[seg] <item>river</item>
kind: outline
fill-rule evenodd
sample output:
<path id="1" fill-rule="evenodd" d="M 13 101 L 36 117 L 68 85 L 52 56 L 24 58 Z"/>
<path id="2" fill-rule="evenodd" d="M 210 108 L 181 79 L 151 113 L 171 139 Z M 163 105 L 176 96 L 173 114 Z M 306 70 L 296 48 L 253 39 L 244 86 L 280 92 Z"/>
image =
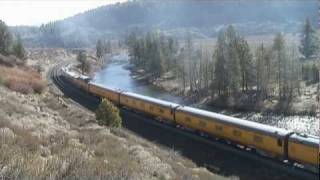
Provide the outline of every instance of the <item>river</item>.
<path id="1" fill-rule="evenodd" d="M 127 67 L 129 66 L 128 61 L 128 56 L 125 54 L 121 54 L 119 55 L 113 56 L 112 61 L 103 69 L 95 74 L 93 81 L 104 85 L 108 87 L 117 88 L 123 90 L 157 98 L 173 102 L 179 103 L 183 103 L 183 98 L 175 96 L 156 87 L 137 80 L 132 77 L 130 71 Z M 199 106 L 198 108 L 206 109 L 212 111 L 244 119 L 274 126 L 291 130 L 297 132 L 315 135 L 319 136 L 320 132 L 319 128 L 320 126 L 319 119 L 313 116 L 301 115 L 289 116 L 281 114 L 269 113 L 245 112 L 238 112 L 227 110 L 216 109 L 211 107 Z M 196 104 L 192 105 L 197 107 Z"/>

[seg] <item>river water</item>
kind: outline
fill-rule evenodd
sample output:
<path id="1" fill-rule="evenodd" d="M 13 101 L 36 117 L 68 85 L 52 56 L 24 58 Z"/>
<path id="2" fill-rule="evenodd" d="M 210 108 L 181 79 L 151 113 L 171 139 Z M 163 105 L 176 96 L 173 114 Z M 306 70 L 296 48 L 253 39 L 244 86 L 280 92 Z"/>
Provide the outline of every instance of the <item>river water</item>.
<path id="1" fill-rule="evenodd" d="M 124 54 L 113 56 L 111 62 L 105 68 L 100 71 L 96 73 L 93 79 L 94 82 L 102 84 L 106 86 L 140 94 L 178 103 L 183 103 L 183 98 L 175 96 L 156 87 L 137 80 L 132 77 L 129 69 L 128 68 L 128 56 Z M 270 113 L 244 112 L 238 112 L 227 110 L 216 109 L 211 107 L 200 106 L 200 108 L 244 119 L 274 126 L 291 130 L 297 132 L 315 135 L 320 136 L 320 127 L 319 118 L 312 116 L 303 115 L 289 116 L 280 114 Z M 197 107 L 196 103 L 195 105 L 191 105 Z"/>

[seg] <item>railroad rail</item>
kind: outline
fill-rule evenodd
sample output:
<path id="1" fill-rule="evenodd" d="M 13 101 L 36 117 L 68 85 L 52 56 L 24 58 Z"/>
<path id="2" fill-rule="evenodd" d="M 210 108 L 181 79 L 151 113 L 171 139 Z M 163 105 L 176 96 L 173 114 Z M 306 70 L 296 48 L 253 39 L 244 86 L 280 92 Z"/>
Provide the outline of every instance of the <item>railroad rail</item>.
<path id="1" fill-rule="evenodd" d="M 195 133 L 178 129 L 170 125 L 166 124 L 156 121 L 151 121 L 147 119 L 151 117 L 144 117 L 143 115 L 124 108 L 121 108 L 121 114 L 126 118 L 140 119 L 139 121 L 164 130 L 169 131 L 180 136 L 182 136 L 204 144 L 210 148 L 218 149 L 243 158 L 248 160 L 257 162 L 263 166 L 271 168 L 275 170 L 281 171 L 291 178 L 300 179 L 319 179 L 318 174 L 313 173 L 300 168 L 295 167 L 289 164 L 281 163 L 278 161 L 265 157 L 255 154 L 249 151 L 244 150 L 240 148 L 235 148 L 234 146 L 224 142 L 218 141 L 214 139 L 209 139 L 205 137 L 202 137 Z M 53 80 L 53 82 L 64 94 L 80 104 L 81 105 L 93 111 L 100 101 L 100 99 L 89 94 L 74 86 L 67 81 L 62 75 L 61 68 L 68 63 L 61 63 L 52 68 L 49 73 L 49 77 Z M 200 162 L 200 163 L 215 172 L 216 167 L 207 162 Z"/>

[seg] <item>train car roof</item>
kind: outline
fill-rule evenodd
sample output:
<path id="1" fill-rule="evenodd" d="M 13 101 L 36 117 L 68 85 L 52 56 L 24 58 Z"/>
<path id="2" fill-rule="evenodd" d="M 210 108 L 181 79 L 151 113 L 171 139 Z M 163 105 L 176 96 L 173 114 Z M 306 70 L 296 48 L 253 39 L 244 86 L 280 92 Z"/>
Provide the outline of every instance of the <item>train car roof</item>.
<path id="1" fill-rule="evenodd" d="M 138 99 L 140 99 L 151 103 L 156 104 L 167 107 L 176 107 L 180 105 L 178 104 L 167 101 L 158 99 L 151 97 L 138 94 L 129 92 L 124 92 L 121 94 Z"/>
<path id="2" fill-rule="evenodd" d="M 68 66 L 67 68 L 63 68 L 63 71 L 70 76 L 76 78 L 78 78 L 86 80 L 90 80 L 91 78 L 88 76 L 83 75 L 77 72 L 71 71 L 68 69 Z"/>
<path id="3" fill-rule="evenodd" d="M 94 85 L 104 89 L 114 91 L 119 92 L 122 90 L 118 89 L 107 87 L 104 85 L 99 83 L 93 82 L 89 82 L 90 85 Z"/>
<path id="4" fill-rule="evenodd" d="M 315 136 L 303 134 L 296 133 L 291 136 L 290 135 L 289 141 L 297 142 L 297 143 L 309 145 L 314 147 L 318 147 L 319 149 L 320 138 L 317 136 Z"/>
<path id="5" fill-rule="evenodd" d="M 246 120 L 225 115 L 207 111 L 198 109 L 191 107 L 186 106 L 182 106 L 177 108 L 178 112 L 179 110 L 197 116 L 203 117 L 207 119 L 208 120 L 217 121 L 220 123 L 229 124 L 242 128 L 248 129 L 254 131 L 262 132 L 273 136 L 282 137 L 290 133 L 291 131 L 263 124 Z"/>

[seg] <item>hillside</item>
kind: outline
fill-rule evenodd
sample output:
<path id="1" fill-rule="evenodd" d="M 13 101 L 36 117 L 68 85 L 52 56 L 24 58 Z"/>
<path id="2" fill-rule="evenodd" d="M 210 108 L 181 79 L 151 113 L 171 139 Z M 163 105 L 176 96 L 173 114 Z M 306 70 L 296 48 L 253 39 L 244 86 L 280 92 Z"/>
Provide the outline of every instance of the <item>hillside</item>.
<path id="1" fill-rule="evenodd" d="M 99 126 L 95 121 L 94 113 L 81 107 L 66 97 L 48 79 L 48 90 L 40 94 L 24 94 L 10 90 L 0 83 L 0 176 L 4 179 L 124 179 L 177 179 L 186 177 L 194 179 L 214 179 L 221 180 L 232 179 L 211 173 L 207 169 L 198 167 L 194 162 L 181 156 L 176 150 L 159 147 L 154 143 L 144 139 L 123 128 L 118 129 Z M 29 53 L 28 65 L 42 63 L 51 68 L 59 59 L 63 61 L 74 61 L 75 57 L 72 53 L 59 49 L 31 49 Z M 43 74 L 44 78 L 48 70 L 47 67 Z"/>
<path id="2" fill-rule="evenodd" d="M 201 38 L 214 37 L 220 29 L 229 24 L 234 24 L 239 31 L 246 35 L 255 35 L 268 34 L 278 32 L 296 33 L 300 30 L 302 23 L 306 18 L 310 18 L 313 24 L 317 23 L 318 2 L 313 0 L 259 1 L 250 0 L 246 1 L 191 1 L 167 1 L 163 2 L 137 1 L 99 7 L 63 20 L 43 25 L 39 28 L 35 27 L 11 27 L 15 32 L 21 34 L 28 46 L 51 46 L 78 47 L 92 45 L 99 38 L 117 38 L 122 37 L 132 30 L 144 32 L 153 29 L 159 29 L 178 36 L 183 37 L 188 30 L 196 37 Z"/>

